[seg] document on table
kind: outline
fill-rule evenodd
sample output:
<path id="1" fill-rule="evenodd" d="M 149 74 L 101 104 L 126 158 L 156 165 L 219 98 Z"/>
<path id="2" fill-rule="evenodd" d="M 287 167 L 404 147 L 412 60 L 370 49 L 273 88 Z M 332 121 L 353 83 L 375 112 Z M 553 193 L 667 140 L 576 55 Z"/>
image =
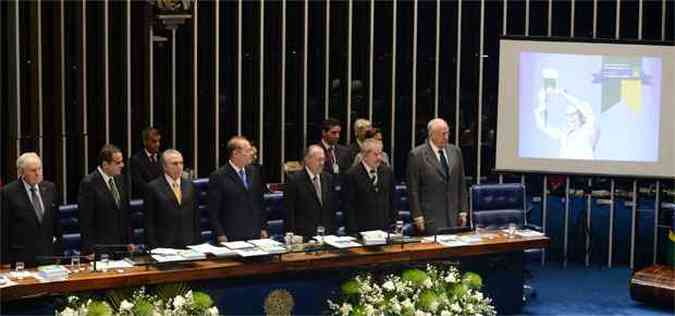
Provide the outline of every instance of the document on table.
<path id="1" fill-rule="evenodd" d="M 362 245 L 360 243 L 356 242 L 356 238 L 349 236 L 340 236 L 340 237 L 333 235 L 324 236 L 324 242 L 329 245 L 336 248 L 341 249 L 357 247 L 361 247 Z"/>
<path id="2" fill-rule="evenodd" d="M 192 249 L 198 252 L 205 254 L 211 254 L 217 257 L 222 257 L 237 256 L 236 252 L 235 252 L 228 248 L 224 247 L 219 247 L 212 245 L 209 243 L 202 243 L 204 244 L 186 246 L 187 248 Z"/>

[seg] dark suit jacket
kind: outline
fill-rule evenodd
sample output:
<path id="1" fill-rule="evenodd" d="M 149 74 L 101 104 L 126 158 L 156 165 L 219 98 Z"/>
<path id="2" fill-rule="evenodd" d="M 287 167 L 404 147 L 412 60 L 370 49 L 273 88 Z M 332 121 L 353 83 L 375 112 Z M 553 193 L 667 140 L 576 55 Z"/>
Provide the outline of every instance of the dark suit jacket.
<path id="1" fill-rule="evenodd" d="M 45 181 L 38 184 L 39 193 L 43 203 L 44 212 L 42 222 L 39 221 L 31 202 L 29 194 L 25 191 L 24 182 L 20 179 L 6 185 L 0 192 L 2 220 L 2 252 L 0 256 L 2 263 L 13 263 L 19 260 L 30 266 L 39 263 L 40 256 L 63 256 L 62 227 L 58 219 L 57 194 L 53 183 Z"/>
<path id="2" fill-rule="evenodd" d="M 208 187 L 208 209 L 215 236 L 225 235 L 229 241 L 259 239 L 261 230 L 266 228 L 266 216 L 264 206 L 264 185 L 260 169 L 250 165 L 245 168 L 249 188 L 246 189 L 236 172 L 228 162 L 222 167 L 216 170 L 210 175 Z"/>
<path id="3" fill-rule="evenodd" d="M 349 145 L 351 152 L 351 156 L 352 166 L 355 158 L 357 154 L 361 152 L 361 149 L 356 139 L 356 137 L 354 137 L 354 138 L 350 146 Z"/>
<path id="4" fill-rule="evenodd" d="M 148 184 L 144 200 L 144 234 L 146 246 L 150 249 L 159 247 L 176 248 L 181 248 L 201 242 L 200 215 L 197 203 L 196 191 L 192 182 L 184 179 L 181 180 L 181 201 L 179 205 L 171 186 L 163 175 Z"/>
<path id="5" fill-rule="evenodd" d="M 326 234 L 333 234 L 337 231 L 336 218 L 336 208 L 337 200 L 333 189 L 334 185 L 333 178 L 330 174 L 324 172 L 320 174 L 320 179 L 322 194 L 323 206 L 319 201 L 312 182 L 309 175 L 305 169 L 289 175 L 284 194 L 284 202 L 288 217 L 286 231 L 301 235 L 307 238 L 316 235 L 316 226 L 325 226 Z"/>
<path id="6" fill-rule="evenodd" d="M 462 154 L 458 147 L 450 144 L 445 148 L 447 155 L 449 174 L 445 174 L 429 143 L 424 143 L 411 150 L 408 158 L 407 175 L 407 182 L 408 198 L 413 218 L 423 216 L 425 220 L 425 227 L 428 234 L 434 234 L 438 229 L 457 226 L 457 212 L 468 210 L 467 194 L 464 179 L 464 168 Z"/>
<path id="7" fill-rule="evenodd" d="M 391 224 L 395 223 L 398 217 L 397 212 L 394 207 L 395 203 L 394 197 L 395 187 L 395 182 L 390 168 L 382 164 L 377 170 L 378 181 L 376 186 L 373 186 L 370 177 L 362 163 L 359 163 L 348 170 L 345 175 L 343 190 L 343 201 L 346 229 L 348 233 L 352 234 L 364 231 L 373 230 L 381 230 L 388 231 Z"/>
<path id="8" fill-rule="evenodd" d="M 351 167 L 353 159 L 351 149 L 349 146 L 342 145 L 337 143 L 334 150 L 337 163 L 341 174 L 347 171 Z M 329 162 L 329 153 L 327 148 L 323 146 L 323 142 L 319 142 L 317 145 L 321 146 L 324 151 L 326 159 L 326 162 L 324 166 L 324 171 L 333 175 L 334 175 L 332 166 Z"/>
<path id="9" fill-rule="evenodd" d="M 133 194 L 131 195 L 135 198 L 142 198 L 146 190 L 146 187 L 149 182 L 163 175 L 163 171 L 159 159 L 160 154 L 158 154 L 158 162 L 153 162 L 149 159 L 144 150 L 141 150 L 133 155 L 129 161 Z"/>
<path id="10" fill-rule="evenodd" d="M 94 245 L 99 244 L 109 245 L 114 244 L 129 244 L 133 239 L 133 233 L 128 221 L 129 213 L 129 200 L 123 176 L 115 177 L 115 181 L 120 195 L 120 206 L 118 207 L 115 203 L 111 192 L 98 170 L 94 170 L 81 180 L 78 193 L 78 198 L 79 218 L 81 234 L 82 250 L 85 254 L 93 251 Z"/>

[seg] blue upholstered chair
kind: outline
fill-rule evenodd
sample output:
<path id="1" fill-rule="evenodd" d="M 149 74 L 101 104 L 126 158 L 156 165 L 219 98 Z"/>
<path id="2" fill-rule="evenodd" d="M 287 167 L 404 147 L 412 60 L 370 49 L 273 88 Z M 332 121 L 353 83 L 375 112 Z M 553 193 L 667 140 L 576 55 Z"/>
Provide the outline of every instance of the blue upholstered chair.
<path id="1" fill-rule="evenodd" d="M 495 184 L 473 185 L 470 190 L 470 201 L 471 219 L 474 226 L 492 227 L 495 228 L 507 225 L 511 223 L 515 223 L 522 226 L 527 224 L 527 204 L 525 186 L 519 183 L 509 183 L 507 184 Z"/>

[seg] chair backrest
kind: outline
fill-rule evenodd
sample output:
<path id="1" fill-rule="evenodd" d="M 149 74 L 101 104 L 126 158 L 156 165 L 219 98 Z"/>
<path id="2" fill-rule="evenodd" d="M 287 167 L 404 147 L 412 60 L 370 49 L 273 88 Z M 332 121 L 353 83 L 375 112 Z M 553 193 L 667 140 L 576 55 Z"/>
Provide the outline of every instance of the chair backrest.
<path id="1" fill-rule="evenodd" d="M 510 183 L 508 184 L 495 184 L 473 185 L 470 190 L 470 194 L 471 220 L 473 225 L 492 226 L 502 226 L 511 223 L 522 225 L 526 225 L 526 193 L 525 186 L 519 183 Z"/>

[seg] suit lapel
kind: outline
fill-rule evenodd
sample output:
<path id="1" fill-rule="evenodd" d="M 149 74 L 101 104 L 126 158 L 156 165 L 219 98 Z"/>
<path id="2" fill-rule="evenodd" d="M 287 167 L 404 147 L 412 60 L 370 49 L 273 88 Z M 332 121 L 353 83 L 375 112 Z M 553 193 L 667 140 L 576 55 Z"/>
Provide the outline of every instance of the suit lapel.
<path id="1" fill-rule="evenodd" d="M 307 188 L 312 194 L 311 194 L 318 205 L 320 206 L 322 205 L 318 198 L 318 197 L 311 178 L 307 170 L 303 170 L 303 176 L 305 184 Z M 324 191 L 325 173 L 320 174 L 320 179 L 322 191 L 322 200 L 324 196 L 325 196 Z"/>
<path id="2" fill-rule="evenodd" d="M 182 178 L 180 188 L 181 186 L 181 205 L 187 201 L 191 192 L 188 192 L 189 188 L 187 181 L 188 180 L 183 179 Z"/>
<path id="3" fill-rule="evenodd" d="M 424 157 L 424 161 L 425 159 L 426 163 L 432 165 L 438 172 L 441 177 L 445 179 L 447 178 L 447 175 L 442 168 L 441 165 L 432 149 L 431 145 L 428 142 L 425 146 Z M 447 148 L 446 151 L 447 153 Z"/>
<path id="4" fill-rule="evenodd" d="M 375 191 L 375 189 L 373 185 L 372 186 L 372 181 L 363 163 L 359 163 L 360 167 L 360 171 L 359 174 L 363 183 L 365 183 L 369 191 Z M 379 178 L 378 180 L 378 186 L 379 184 Z"/>
<path id="5" fill-rule="evenodd" d="M 31 210 L 32 217 L 33 217 L 36 224 L 39 225 L 40 223 L 37 216 L 36 212 L 31 201 L 30 197 L 26 191 L 24 183 L 22 179 L 19 179 L 17 183 L 18 184 L 17 186 L 19 190 L 24 198 L 24 202 L 28 209 Z M 43 215 L 43 220 L 44 218 L 44 213 Z"/>
<path id="6" fill-rule="evenodd" d="M 238 184 L 238 185 L 243 191 L 247 191 L 243 184 L 242 180 L 241 179 L 234 168 L 228 163 L 227 164 L 225 168 L 225 169 L 227 176 L 229 176 L 234 182 Z"/>
<path id="7" fill-rule="evenodd" d="M 111 191 L 105 182 L 104 178 L 102 176 L 98 170 L 95 171 L 95 176 L 96 186 L 97 184 L 99 186 L 99 190 L 102 190 L 109 201 L 109 202 L 115 209 L 119 210 L 119 208 L 115 202 L 114 198 Z M 118 193 L 119 191 L 119 186 L 118 188 Z"/>
<path id="8" fill-rule="evenodd" d="M 171 186 L 171 185 L 164 176 L 162 176 L 165 192 L 169 198 L 174 204 L 177 208 L 179 206 L 178 202 L 172 187 Z M 184 181 L 181 181 L 181 188 L 182 186 L 182 182 Z"/>

